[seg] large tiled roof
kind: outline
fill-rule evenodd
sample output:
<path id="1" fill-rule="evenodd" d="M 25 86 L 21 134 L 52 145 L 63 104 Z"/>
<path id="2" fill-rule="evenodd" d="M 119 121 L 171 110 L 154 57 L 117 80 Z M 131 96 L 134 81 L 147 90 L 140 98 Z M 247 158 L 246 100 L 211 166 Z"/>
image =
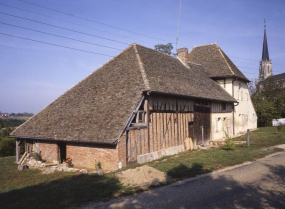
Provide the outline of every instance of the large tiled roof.
<path id="1" fill-rule="evenodd" d="M 230 95 L 215 82 L 207 77 L 205 74 L 202 66 L 193 63 L 190 67 L 185 65 L 180 61 L 176 58 L 165 54 L 142 46 L 137 46 L 138 53 L 143 64 L 143 66 L 149 86 L 149 90 L 159 92 L 181 95 L 200 98 L 205 98 L 214 100 L 231 101 L 235 101 Z"/>
<path id="2" fill-rule="evenodd" d="M 193 97 L 232 102 L 236 101 L 215 82 L 205 75 L 201 66 L 194 64 L 186 66 L 176 58 L 148 48 L 139 45 L 133 44 L 125 50 L 61 96 L 14 131 L 10 136 L 30 138 L 49 139 L 84 142 L 113 143 L 117 139 L 133 110 L 133 108 L 141 97 L 144 91 L 149 91 L 173 94 Z"/>
<path id="3" fill-rule="evenodd" d="M 243 74 L 235 65 L 223 51 L 217 44 L 211 44 L 209 45 L 200 46 L 193 48 L 193 50 L 189 53 L 188 58 L 188 60 L 202 65 L 207 75 L 212 78 L 229 77 L 235 77 L 239 78 L 248 82 L 249 81 Z"/>

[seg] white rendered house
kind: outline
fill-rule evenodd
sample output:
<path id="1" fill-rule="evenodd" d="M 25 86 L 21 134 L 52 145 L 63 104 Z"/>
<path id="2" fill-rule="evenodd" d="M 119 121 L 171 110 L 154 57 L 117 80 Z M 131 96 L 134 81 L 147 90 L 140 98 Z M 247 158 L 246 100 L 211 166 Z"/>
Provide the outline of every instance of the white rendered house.
<path id="1" fill-rule="evenodd" d="M 194 47 L 189 53 L 187 48 L 178 49 L 178 58 L 183 62 L 188 65 L 192 63 L 200 64 L 203 67 L 205 74 L 215 81 L 228 93 L 237 101 L 234 105 L 233 111 L 230 113 L 226 113 L 225 106 L 217 107 L 214 102 L 211 107 L 220 109 L 217 113 L 212 113 L 211 123 L 212 129 L 211 139 L 212 141 L 224 139 L 226 132 L 231 136 L 236 136 L 247 131 L 247 129 L 253 129 L 257 128 L 257 118 L 255 110 L 249 94 L 249 92 L 247 84 L 249 81 L 222 50 L 217 44 L 207 45 Z"/>

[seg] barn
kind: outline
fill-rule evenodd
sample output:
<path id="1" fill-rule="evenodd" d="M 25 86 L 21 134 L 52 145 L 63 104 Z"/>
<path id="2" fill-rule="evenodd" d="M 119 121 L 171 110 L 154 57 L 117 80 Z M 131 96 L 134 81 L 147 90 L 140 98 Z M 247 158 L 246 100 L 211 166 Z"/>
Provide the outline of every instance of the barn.
<path id="1" fill-rule="evenodd" d="M 64 162 L 66 158 L 71 158 L 75 167 L 93 169 L 96 162 L 101 162 L 103 170 L 114 170 L 135 162 L 140 163 L 148 162 L 164 156 L 175 154 L 188 149 L 185 144 L 193 143 L 195 147 L 209 144 L 211 140 L 211 115 L 217 111 L 217 104 L 225 107 L 225 112 L 232 112 L 236 100 L 218 84 L 206 75 L 202 66 L 191 62 L 186 65 L 179 59 L 137 44 L 132 44 L 119 54 L 76 85 L 12 132 L 10 136 L 16 139 L 17 160 L 19 160 L 19 144 L 26 143 L 26 152 L 35 152 L 40 153 L 43 159 L 60 163 Z"/>

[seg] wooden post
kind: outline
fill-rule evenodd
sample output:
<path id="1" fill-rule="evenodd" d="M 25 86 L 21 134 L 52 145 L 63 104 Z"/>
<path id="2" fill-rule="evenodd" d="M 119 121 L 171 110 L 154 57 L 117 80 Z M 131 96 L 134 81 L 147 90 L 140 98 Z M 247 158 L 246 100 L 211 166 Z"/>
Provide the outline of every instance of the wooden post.
<path id="1" fill-rule="evenodd" d="M 178 111 L 176 112 L 176 116 L 177 130 L 176 128 L 177 132 L 176 135 L 177 133 L 177 140 L 178 142 L 180 138 L 179 135 L 180 132 L 179 127 L 179 120 Z M 176 108 L 177 110 L 179 109 L 177 108 Z"/>
<path id="2" fill-rule="evenodd" d="M 17 137 L 16 139 L 16 163 L 18 163 L 20 159 L 20 141 Z"/>
<path id="3" fill-rule="evenodd" d="M 129 144 L 128 135 L 129 131 L 127 129 L 126 131 L 126 166 L 127 164 L 129 159 L 128 158 L 129 148 Z"/>
<path id="4" fill-rule="evenodd" d="M 205 146 L 204 139 L 204 128 L 205 127 L 201 126 L 202 136 L 202 142 L 203 146 Z"/>
<path id="5" fill-rule="evenodd" d="M 250 132 L 248 128 L 247 131 L 247 147 L 250 147 Z"/>
<path id="6" fill-rule="evenodd" d="M 149 127 L 150 115 L 149 105 L 148 98 L 145 100 L 145 104 L 147 108 L 147 122 L 148 136 L 148 151 L 150 154 L 150 131 Z"/>

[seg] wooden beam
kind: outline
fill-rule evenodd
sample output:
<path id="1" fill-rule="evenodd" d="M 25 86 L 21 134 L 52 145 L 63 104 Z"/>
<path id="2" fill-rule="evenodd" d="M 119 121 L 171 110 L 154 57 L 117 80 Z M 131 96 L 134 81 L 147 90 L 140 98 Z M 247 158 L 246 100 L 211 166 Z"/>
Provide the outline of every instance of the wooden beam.
<path id="1" fill-rule="evenodd" d="M 18 163 L 20 159 L 20 148 L 19 143 L 20 145 L 20 141 L 17 137 L 16 140 L 16 163 Z"/>
<path id="2" fill-rule="evenodd" d="M 179 122 L 180 124 L 178 117 L 178 113 L 177 111 L 176 116 L 177 120 L 176 118 L 177 124 L 177 139 L 179 142 L 179 131 L 180 133 L 179 126 Z"/>
<path id="3" fill-rule="evenodd" d="M 149 99 L 148 97 L 145 101 L 147 109 L 147 120 L 148 134 L 148 151 L 150 154 L 150 134 L 149 123 L 150 115 L 149 104 L 148 99 Z"/>
<path id="4" fill-rule="evenodd" d="M 19 139 L 19 146 L 26 140 L 24 139 Z"/>
<path id="5" fill-rule="evenodd" d="M 129 159 L 128 158 L 129 148 L 128 144 L 129 146 L 129 142 L 128 137 L 129 131 L 128 130 L 124 133 L 126 133 L 126 164 L 127 164 Z"/>
<path id="6" fill-rule="evenodd" d="M 22 164 L 28 153 L 26 151 L 18 162 L 18 164 Z"/>

